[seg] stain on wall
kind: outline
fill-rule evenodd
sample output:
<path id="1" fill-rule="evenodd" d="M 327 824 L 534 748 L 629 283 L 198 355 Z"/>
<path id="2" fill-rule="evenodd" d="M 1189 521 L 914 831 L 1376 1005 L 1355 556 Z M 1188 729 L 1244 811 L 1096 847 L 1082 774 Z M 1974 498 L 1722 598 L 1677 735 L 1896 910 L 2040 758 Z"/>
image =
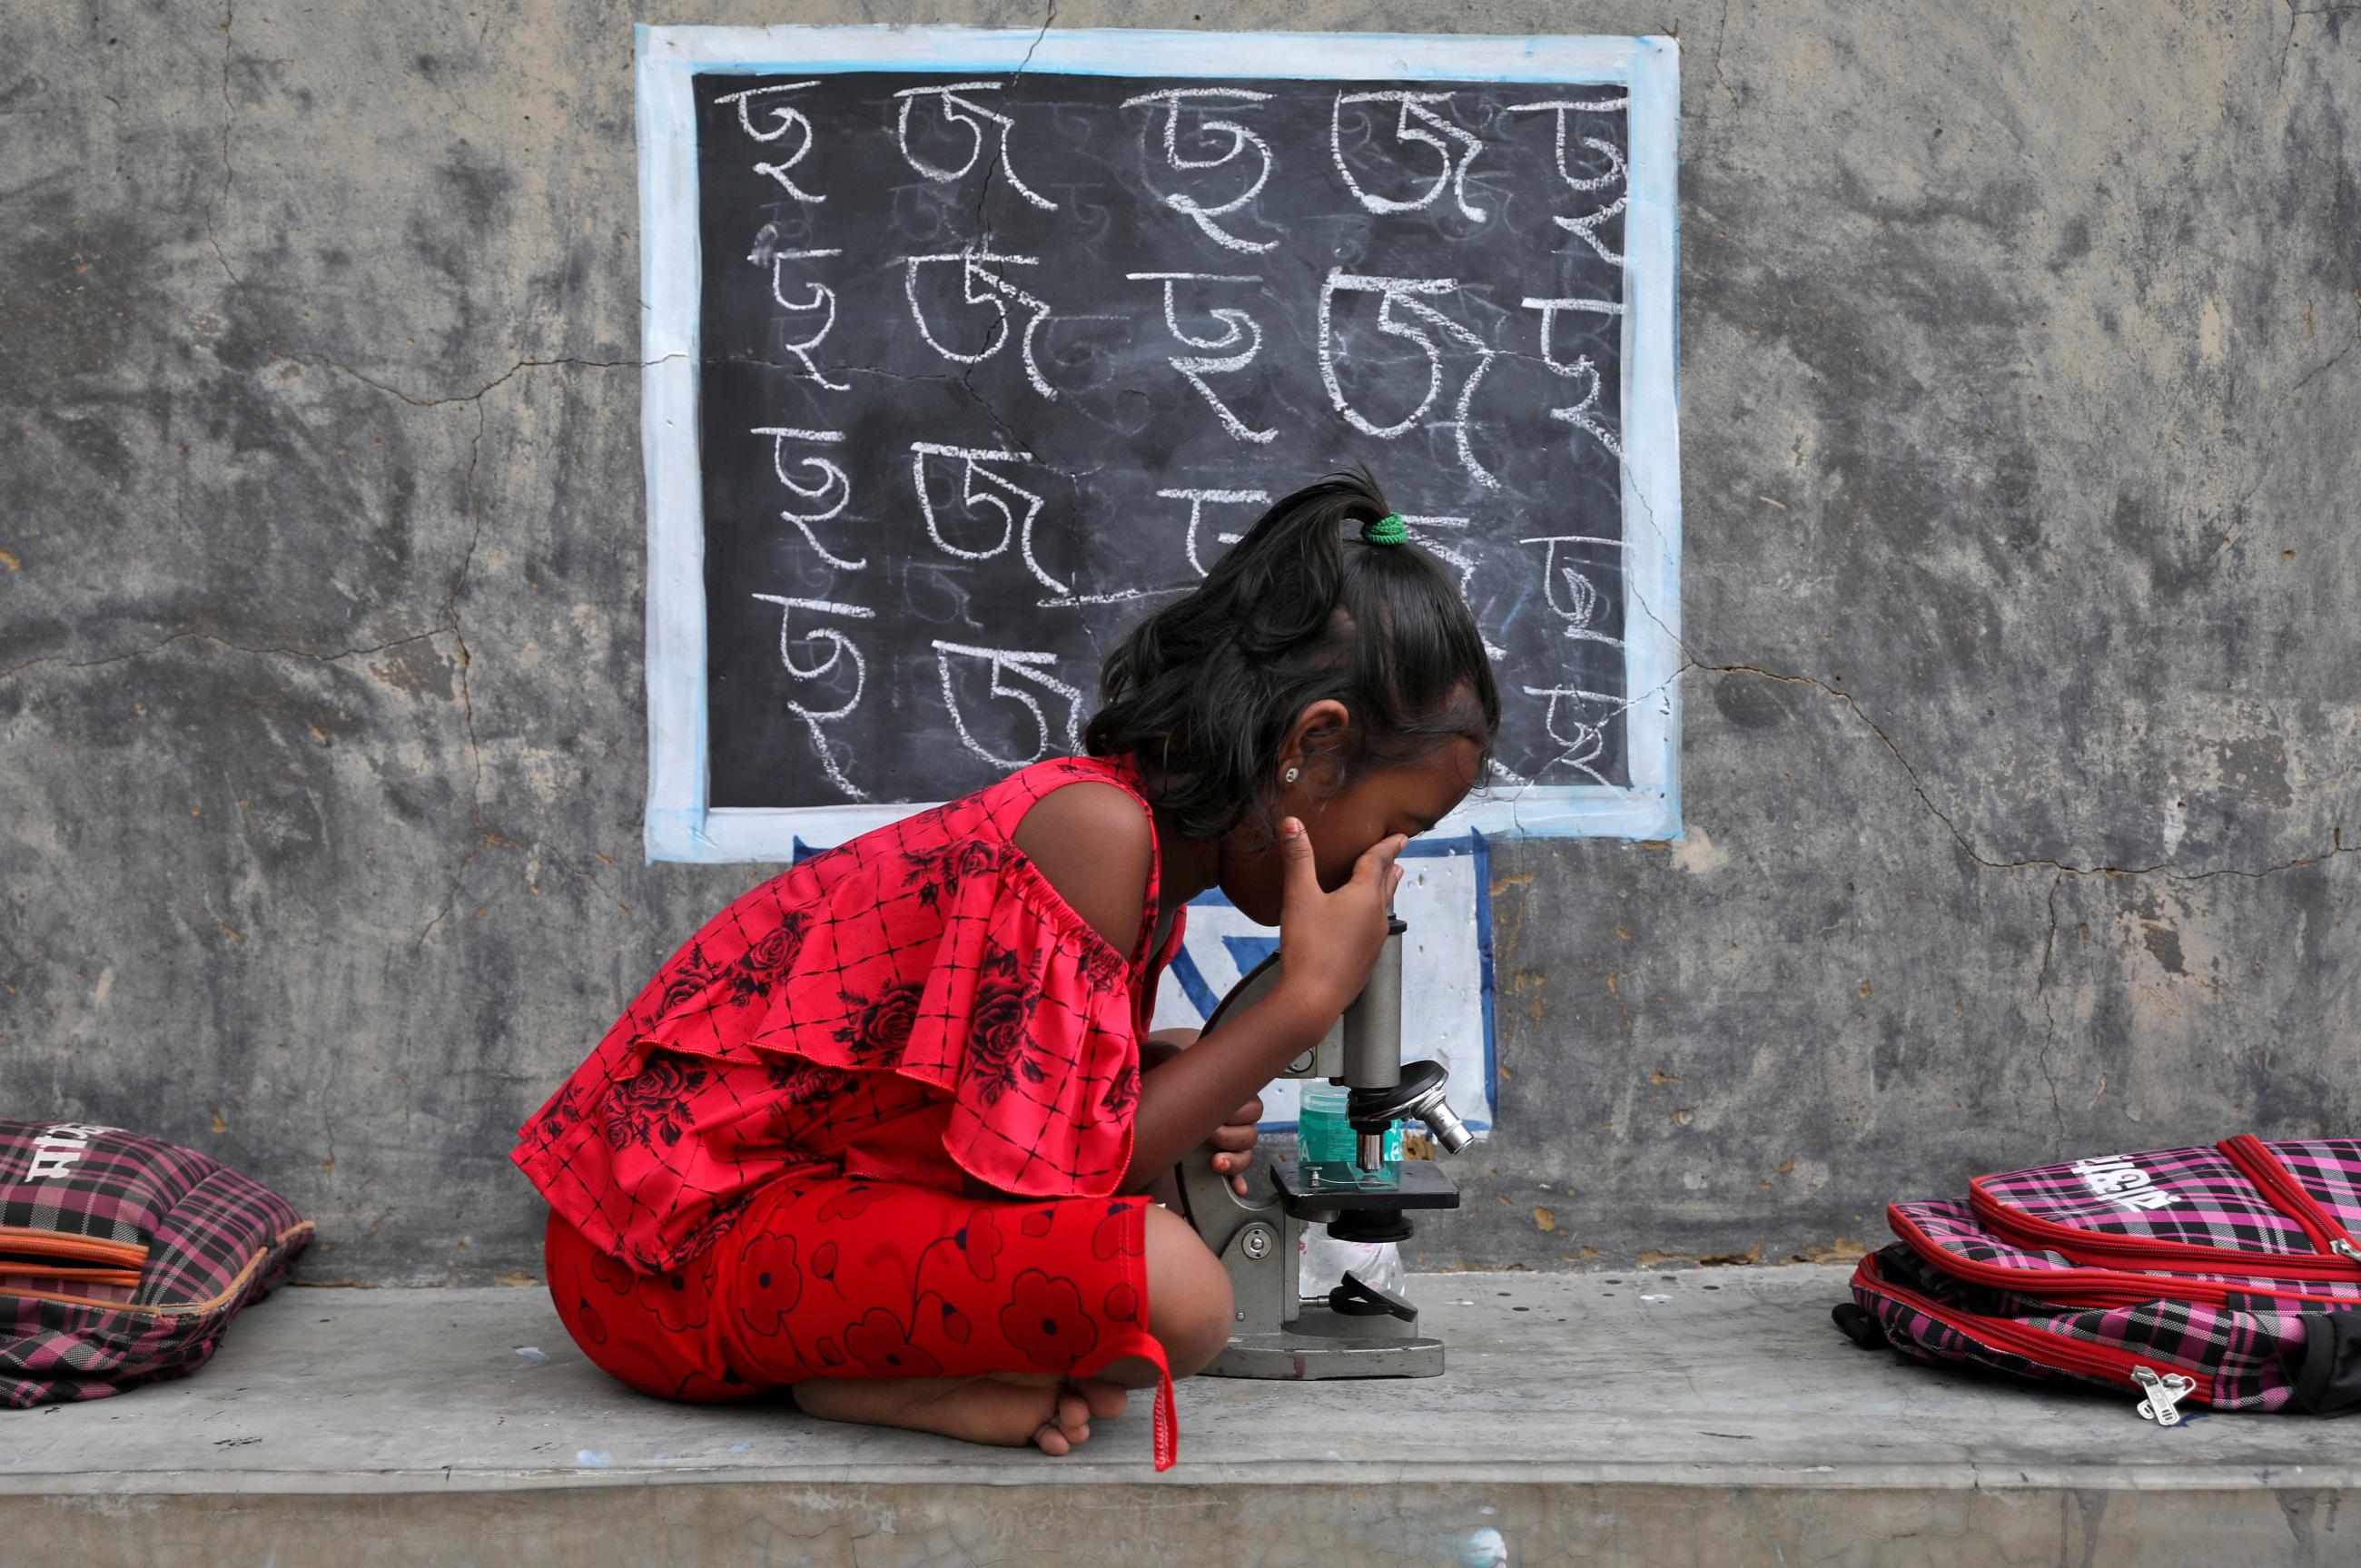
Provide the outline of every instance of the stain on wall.
<path id="1" fill-rule="evenodd" d="M 1974 1169 L 2209 1137 L 2361 1130 L 2350 816 L 2361 763 L 2361 542 L 2349 510 L 2361 488 L 2361 17 L 2345 8 L 1766 4 L 1200 5 L 1183 26 L 1678 33 L 1684 51 L 1681 196 L 1687 836 L 1676 845 L 1535 842 L 1497 848 L 1501 1134 L 1455 1161 L 1467 1206 L 1422 1231 L 1416 1261 L 1499 1267 L 1839 1255 L 1878 1235 L 1888 1197 L 1957 1189 Z M 322 17 L 247 3 L 217 13 L 61 3 L 27 12 L 0 75 L 14 219 L 0 247 L 0 1113 L 124 1123 L 202 1146 L 280 1188 L 323 1225 L 309 1276 L 409 1283 L 524 1277 L 538 1268 L 538 1208 L 504 1157 L 511 1134 L 675 945 L 763 869 L 641 864 L 642 554 L 631 22 L 772 22 L 775 6 L 390 3 Z M 1039 27 L 1047 10 L 982 3 L 958 10 L 807 5 L 800 17 Z M 1059 26 L 1122 25 L 1122 8 L 1066 0 Z"/>

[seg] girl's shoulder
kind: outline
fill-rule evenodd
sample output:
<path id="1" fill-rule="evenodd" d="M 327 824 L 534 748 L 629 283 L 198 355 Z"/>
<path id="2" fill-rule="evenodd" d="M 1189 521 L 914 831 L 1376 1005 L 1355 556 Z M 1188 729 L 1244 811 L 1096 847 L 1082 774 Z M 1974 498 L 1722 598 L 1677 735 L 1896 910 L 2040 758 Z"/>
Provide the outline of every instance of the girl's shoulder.
<path id="1" fill-rule="evenodd" d="M 1140 821 L 1152 822 L 1151 806 L 1144 793 L 1137 767 L 1128 759 L 1088 756 L 1049 758 L 1019 769 L 973 796 L 996 830 L 1011 840 L 1027 814 L 1045 798 L 1075 784 L 1094 784 L 1115 787 L 1129 797 Z M 1097 795 L 1105 800 L 1104 792 L 1085 790 L 1077 798 Z"/>
<path id="2" fill-rule="evenodd" d="M 1159 849 L 1151 808 L 1126 771 L 1058 769 L 1044 781 L 1051 787 L 1031 798 L 1010 839 L 1061 900 L 1117 953 L 1134 954 L 1157 899 Z"/>
<path id="3" fill-rule="evenodd" d="M 1111 785 L 1129 796 L 1141 821 L 1152 823 L 1152 806 L 1143 792 L 1137 770 L 1128 760 L 1081 756 L 1049 758 L 1026 765 L 973 792 L 883 825 L 801 859 L 774 882 L 792 880 L 808 886 L 822 885 L 858 867 L 895 862 L 912 863 L 937 859 L 948 850 L 980 840 L 997 845 L 1014 844 L 1016 829 L 1035 805 L 1070 785 L 1087 782 Z"/>
<path id="4" fill-rule="evenodd" d="M 1127 804 L 1104 790 L 1077 791 L 1076 798 L 1097 795 L 1097 831 L 1084 834 L 1106 852 L 1129 861 L 1122 841 L 1136 833 L 1152 893 L 1157 866 L 1151 810 L 1136 769 L 1127 760 L 1085 757 L 1054 757 L 1022 767 L 982 789 L 872 829 L 809 856 L 750 888 L 712 917 L 699 939 L 778 926 L 797 926 L 840 916 L 847 902 L 893 907 L 909 924 L 940 916 L 943 897 L 972 879 L 1029 880 L 1030 856 L 1017 843 L 1017 829 L 1034 806 L 1082 783 L 1108 785 L 1130 797 Z M 914 895 L 915 906 L 906 908 L 903 894 Z"/>

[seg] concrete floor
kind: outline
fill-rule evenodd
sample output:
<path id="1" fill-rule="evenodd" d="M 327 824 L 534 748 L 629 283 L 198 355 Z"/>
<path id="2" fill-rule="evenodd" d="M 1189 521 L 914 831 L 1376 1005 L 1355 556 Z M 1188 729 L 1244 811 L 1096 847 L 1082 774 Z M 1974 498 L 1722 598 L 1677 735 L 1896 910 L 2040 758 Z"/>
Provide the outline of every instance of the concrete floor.
<path id="1" fill-rule="evenodd" d="M 2340 1501 L 2361 1476 L 2361 1422 L 2202 1414 L 2169 1431 L 2136 1418 L 2132 1392 L 2049 1392 L 1919 1368 L 1856 1350 L 1828 1324 L 1846 1271 L 1795 1266 L 1616 1275 L 1422 1275 L 1412 1288 L 1452 1354 L 1448 1374 L 1425 1382 L 1290 1385 L 1199 1380 L 1180 1387 L 1181 1464 L 1160 1477 L 1148 1464 L 1145 1404 L 1064 1459 L 813 1421 L 790 1410 L 679 1407 L 634 1396 L 587 1365 L 536 1289 L 284 1289 L 242 1320 L 214 1364 L 195 1377 L 106 1400 L 0 1416 L 0 1532 L 13 1561 L 37 1564 L 573 1563 L 1171 1563 L 1183 1552 L 1254 1563 L 2345 1563 L 2361 1559 L 2361 1525 L 2340 1524 Z"/>

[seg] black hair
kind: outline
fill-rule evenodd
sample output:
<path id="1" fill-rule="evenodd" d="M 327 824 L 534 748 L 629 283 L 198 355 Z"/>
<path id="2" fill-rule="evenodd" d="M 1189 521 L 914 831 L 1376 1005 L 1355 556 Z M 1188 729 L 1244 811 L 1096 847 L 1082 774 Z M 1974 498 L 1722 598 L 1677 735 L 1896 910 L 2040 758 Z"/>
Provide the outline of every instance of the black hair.
<path id="1" fill-rule="evenodd" d="M 1252 811 L 1269 832 L 1277 760 L 1290 725 L 1312 703 L 1340 700 L 1350 715 L 1343 735 L 1311 757 L 1322 794 L 1333 792 L 1355 766 L 1414 762 L 1451 738 L 1467 739 L 1488 760 L 1500 713 L 1498 690 L 1473 613 L 1452 577 L 1417 545 L 1367 543 L 1358 528 L 1391 511 L 1366 466 L 1352 473 L 1334 472 L 1275 502 L 1187 595 L 1135 627 L 1103 663 L 1100 707 L 1083 733 L 1090 755 L 1131 757 L 1141 769 L 1149 797 L 1188 838 L 1220 837 Z"/>

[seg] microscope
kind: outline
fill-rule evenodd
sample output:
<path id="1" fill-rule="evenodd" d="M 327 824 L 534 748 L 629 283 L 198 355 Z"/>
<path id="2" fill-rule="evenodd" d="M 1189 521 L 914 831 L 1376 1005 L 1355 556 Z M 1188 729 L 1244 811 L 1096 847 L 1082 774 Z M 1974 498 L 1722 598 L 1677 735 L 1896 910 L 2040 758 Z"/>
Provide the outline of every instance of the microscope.
<path id="1" fill-rule="evenodd" d="M 1240 1198 L 1201 1147 L 1180 1164 L 1179 1186 L 1184 1216 L 1226 1268 L 1235 1291 L 1235 1321 L 1228 1344 L 1202 1375 L 1287 1380 L 1436 1376 L 1444 1371 L 1444 1344 L 1418 1332 L 1418 1308 L 1402 1297 L 1349 1273 L 1324 1298 L 1304 1299 L 1299 1288 L 1300 1243 L 1306 1224 L 1325 1223 L 1337 1239 L 1370 1243 L 1405 1241 L 1411 1234 L 1410 1210 L 1457 1208 L 1457 1187 L 1430 1160 L 1401 1161 L 1398 1180 L 1388 1180 L 1383 1155 L 1387 1134 L 1399 1118 L 1422 1119 L 1444 1150 L 1457 1154 L 1471 1135 L 1444 1102 L 1446 1069 L 1432 1060 L 1401 1061 L 1402 920 L 1389 917 L 1389 935 L 1362 992 L 1315 1047 L 1289 1065 L 1281 1078 L 1323 1079 L 1349 1089 L 1348 1117 L 1356 1135 L 1356 1179 L 1342 1180 L 1297 1160 L 1255 1171 L 1268 1187 Z M 1206 1020 L 1206 1031 L 1268 990 L 1279 977 L 1276 953 L 1242 978 Z"/>

